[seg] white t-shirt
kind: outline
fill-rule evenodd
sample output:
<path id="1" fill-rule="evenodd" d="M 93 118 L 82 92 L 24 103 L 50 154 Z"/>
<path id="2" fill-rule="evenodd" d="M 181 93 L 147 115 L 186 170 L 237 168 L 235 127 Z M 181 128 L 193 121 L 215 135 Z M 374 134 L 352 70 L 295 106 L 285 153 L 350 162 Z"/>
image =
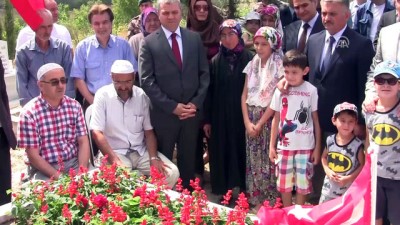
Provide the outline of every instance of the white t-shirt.
<path id="1" fill-rule="evenodd" d="M 57 24 L 58 23 L 53 23 L 53 29 L 51 35 L 51 37 L 59 39 L 65 42 L 71 46 L 71 48 L 73 47 L 72 42 L 71 36 L 68 30 L 65 26 Z M 18 35 L 16 42 L 16 50 L 19 50 L 24 43 L 30 40 L 35 37 L 35 33 L 29 26 L 25 26 L 25 27 L 21 29 Z"/>
<path id="2" fill-rule="evenodd" d="M 317 89 L 307 81 L 305 81 L 300 86 L 294 87 L 290 87 L 287 94 L 282 94 L 277 88 L 275 91 L 271 101 L 270 108 L 275 111 L 280 112 L 279 130 L 278 137 L 278 149 L 289 150 L 310 150 L 315 148 L 315 142 L 313 122 L 311 113 L 317 111 L 318 98 Z"/>
<path id="3" fill-rule="evenodd" d="M 149 108 L 150 100 L 141 88 L 133 86 L 132 97 L 124 103 L 118 96 L 113 84 L 105 85 L 97 91 L 94 99 L 92 115 L 90 122 L 90 130 L 98 130 L 103 132 L 111 148 L 117 153 L 125 155 L 128 150 L 133 150 L 138 152 L 141 157 L 144 154 L 146 150 L 144 131 L 153 129 L 150 120 Z"/>
<path id="4" fill-rule="evenodd" d="M 382 4 L 378 6 L 372 3 L 371 10 L 371 11 L 373 14 L 373 19 L 370 30 L 370 40 L 374 41 L 375 39 L 376 34 L 378 25 L 382 16 L 384 12 L 385 4 Z"/>

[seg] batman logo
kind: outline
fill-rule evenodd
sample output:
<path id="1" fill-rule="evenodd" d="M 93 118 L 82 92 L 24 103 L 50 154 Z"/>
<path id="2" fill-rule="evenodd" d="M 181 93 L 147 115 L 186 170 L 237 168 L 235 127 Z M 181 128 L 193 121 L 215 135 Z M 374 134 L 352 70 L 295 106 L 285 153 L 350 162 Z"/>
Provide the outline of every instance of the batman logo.
<path id="1" fill-rule="evenodd" d="M 343 173 L 349 171 L 352 166 L 352 162 L 349 157 L 337 152 L 329 152 L 328 155 L 327 160 L 328 158 L 328 167 L 333 171 L 339 173 Z"/>
<path id="2" fill-rule="evenodd" d="M 372 131 L 372 136 L 371 134 L 372 139 L 377 145 L 384 146 L 388 146 L 393 144 L 397 142 L 400 138 L 400 130 L 394 126 L 393 125 L 382 123 L 384 124 L 378 124 L 374 125 Z"/>

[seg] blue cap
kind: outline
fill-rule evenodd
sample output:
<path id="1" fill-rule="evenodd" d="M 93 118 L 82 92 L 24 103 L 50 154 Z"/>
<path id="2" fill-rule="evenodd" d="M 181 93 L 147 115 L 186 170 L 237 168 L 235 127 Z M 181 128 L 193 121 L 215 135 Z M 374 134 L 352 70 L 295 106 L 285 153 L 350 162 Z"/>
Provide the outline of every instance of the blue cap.
<path id="1" fill-rule="evenodd" d="M 381 74 L 390 74 L 392 75 L 398 79 L 400 79 L 400 66 L 398 63 L 391 61 L 386 61 L 379 63 L 375 68 L 373 76 L 374 77 L 375 77 Z"/>

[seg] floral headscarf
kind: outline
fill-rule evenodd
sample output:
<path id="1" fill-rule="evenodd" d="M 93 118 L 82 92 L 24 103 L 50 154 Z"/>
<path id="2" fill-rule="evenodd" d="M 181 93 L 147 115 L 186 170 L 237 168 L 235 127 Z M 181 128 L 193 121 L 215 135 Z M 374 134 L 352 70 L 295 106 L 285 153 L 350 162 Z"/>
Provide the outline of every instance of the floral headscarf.
<path id="1" fill-rule="evenodd" d="M 158 13 L 156 9 L 152 7 L 147 7 L 141 15 L 141 20 L 140 29 L 141 31 L 145 37 L 149 34 L 151 34 L 145 30 L 145 25 L 147 17 L 151 14 L 149 13 L 154 13 L 158 18 Z"/>
<path id="2" fill-rule="evenodd" d="M 282 27 L 280 17 L 280 12 L 279 8 L 275 5 L 274 4 L 270 4 L 266 6 L 265 6 L 258 10 L 256 11 L 260 14 L 261 18 L 263 15 L 272 16 L 275 21 L 275 28 L 282 33 Z"/>
<path id="3" fill-rule="evenodd" d="M 239 58 L 239 55 L 243 52 L 244 48 L 244 42 L 242 38 L 242 32 L 241 27 L 239 23 L 232 19 L 227 19 L 220 25 L 219 30 L 220 35 L 222 31 L 225 28 L 229 28 L 238 35 L 239 41 L 236 47 L 232 49 L 227 48 L 221 44 L 220 47 L 220 51 L 225 58 L 226 58 L 229 63 L 231 69 L 233 69 L 236 63 Z"/>
<path id="4" fill-rule="evenodd" d="M 254 39 L 257 37 L 264 37 L 269 43 L 269 44 L 271 47 L 275 52 L 280 50 L 282 46 L 282 36 L 280 32 L 273 28 L 272 27 L 264 26 L 265 27 L 261 27 L 256 33 L 255 32 Z"/>
<path id="5" fill-rule="evenodd" d="M 219 33 L 221 33 L 224 28 L 230 28 L 240 37 L 242 36 L 242 32 L 240 24 L 236 21 L 232 19 L 227 19 L 220 25 L 219 29 Z"/>

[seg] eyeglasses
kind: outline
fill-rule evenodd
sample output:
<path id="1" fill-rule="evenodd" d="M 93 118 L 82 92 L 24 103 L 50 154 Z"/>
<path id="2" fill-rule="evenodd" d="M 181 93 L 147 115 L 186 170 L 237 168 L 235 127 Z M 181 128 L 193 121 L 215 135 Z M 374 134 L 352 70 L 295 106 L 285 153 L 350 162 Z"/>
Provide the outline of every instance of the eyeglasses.
<path id="1" fill-rule="evenodd" d="M 194 9 L 195 11 L 199 11 L 203 10 L 204 11 L 208 11 L 209 10 L 209 6 L 207 5 L 194 5 Z"/>
<path id="2" fill-rule="evenodd" d="M 49 81 L 43 81 L 45 80 L 39 81 L 43 83 L 51 84 L 51 86 L 57 86 L 61 83 L 62 84 L 66 84 L 68 81 L 68 79 L 64 77 L 63 78 L 57 79 L 52 79 Z"/>
<path id="3" fill-rule="evenodd" d="M 133 83 L 133 79 L 129 80 L 123 81 L 113 81 L 114 84 L 118 86 L 127 85 L 131 85 Z"/>
<path id="4" fill-rule="evenodd" d="M 224 39 L 231 38 L 235 36 L 237 36 L 237 34 L 236 33 L 232 31 L 233 32 L 230 32 L 226 34 L 221 34 L 220 36 L 221 40 Z"/>
<path id="5" fill-rule="evenodd" d="M 396 85 L 399 81 L 398 79 L 393 77 L 391 78 L 376 77 L 374 80 L 376 84 L 380 85 L 384 85 L 386 83 L 391 86 L 392 86 Z"/>

